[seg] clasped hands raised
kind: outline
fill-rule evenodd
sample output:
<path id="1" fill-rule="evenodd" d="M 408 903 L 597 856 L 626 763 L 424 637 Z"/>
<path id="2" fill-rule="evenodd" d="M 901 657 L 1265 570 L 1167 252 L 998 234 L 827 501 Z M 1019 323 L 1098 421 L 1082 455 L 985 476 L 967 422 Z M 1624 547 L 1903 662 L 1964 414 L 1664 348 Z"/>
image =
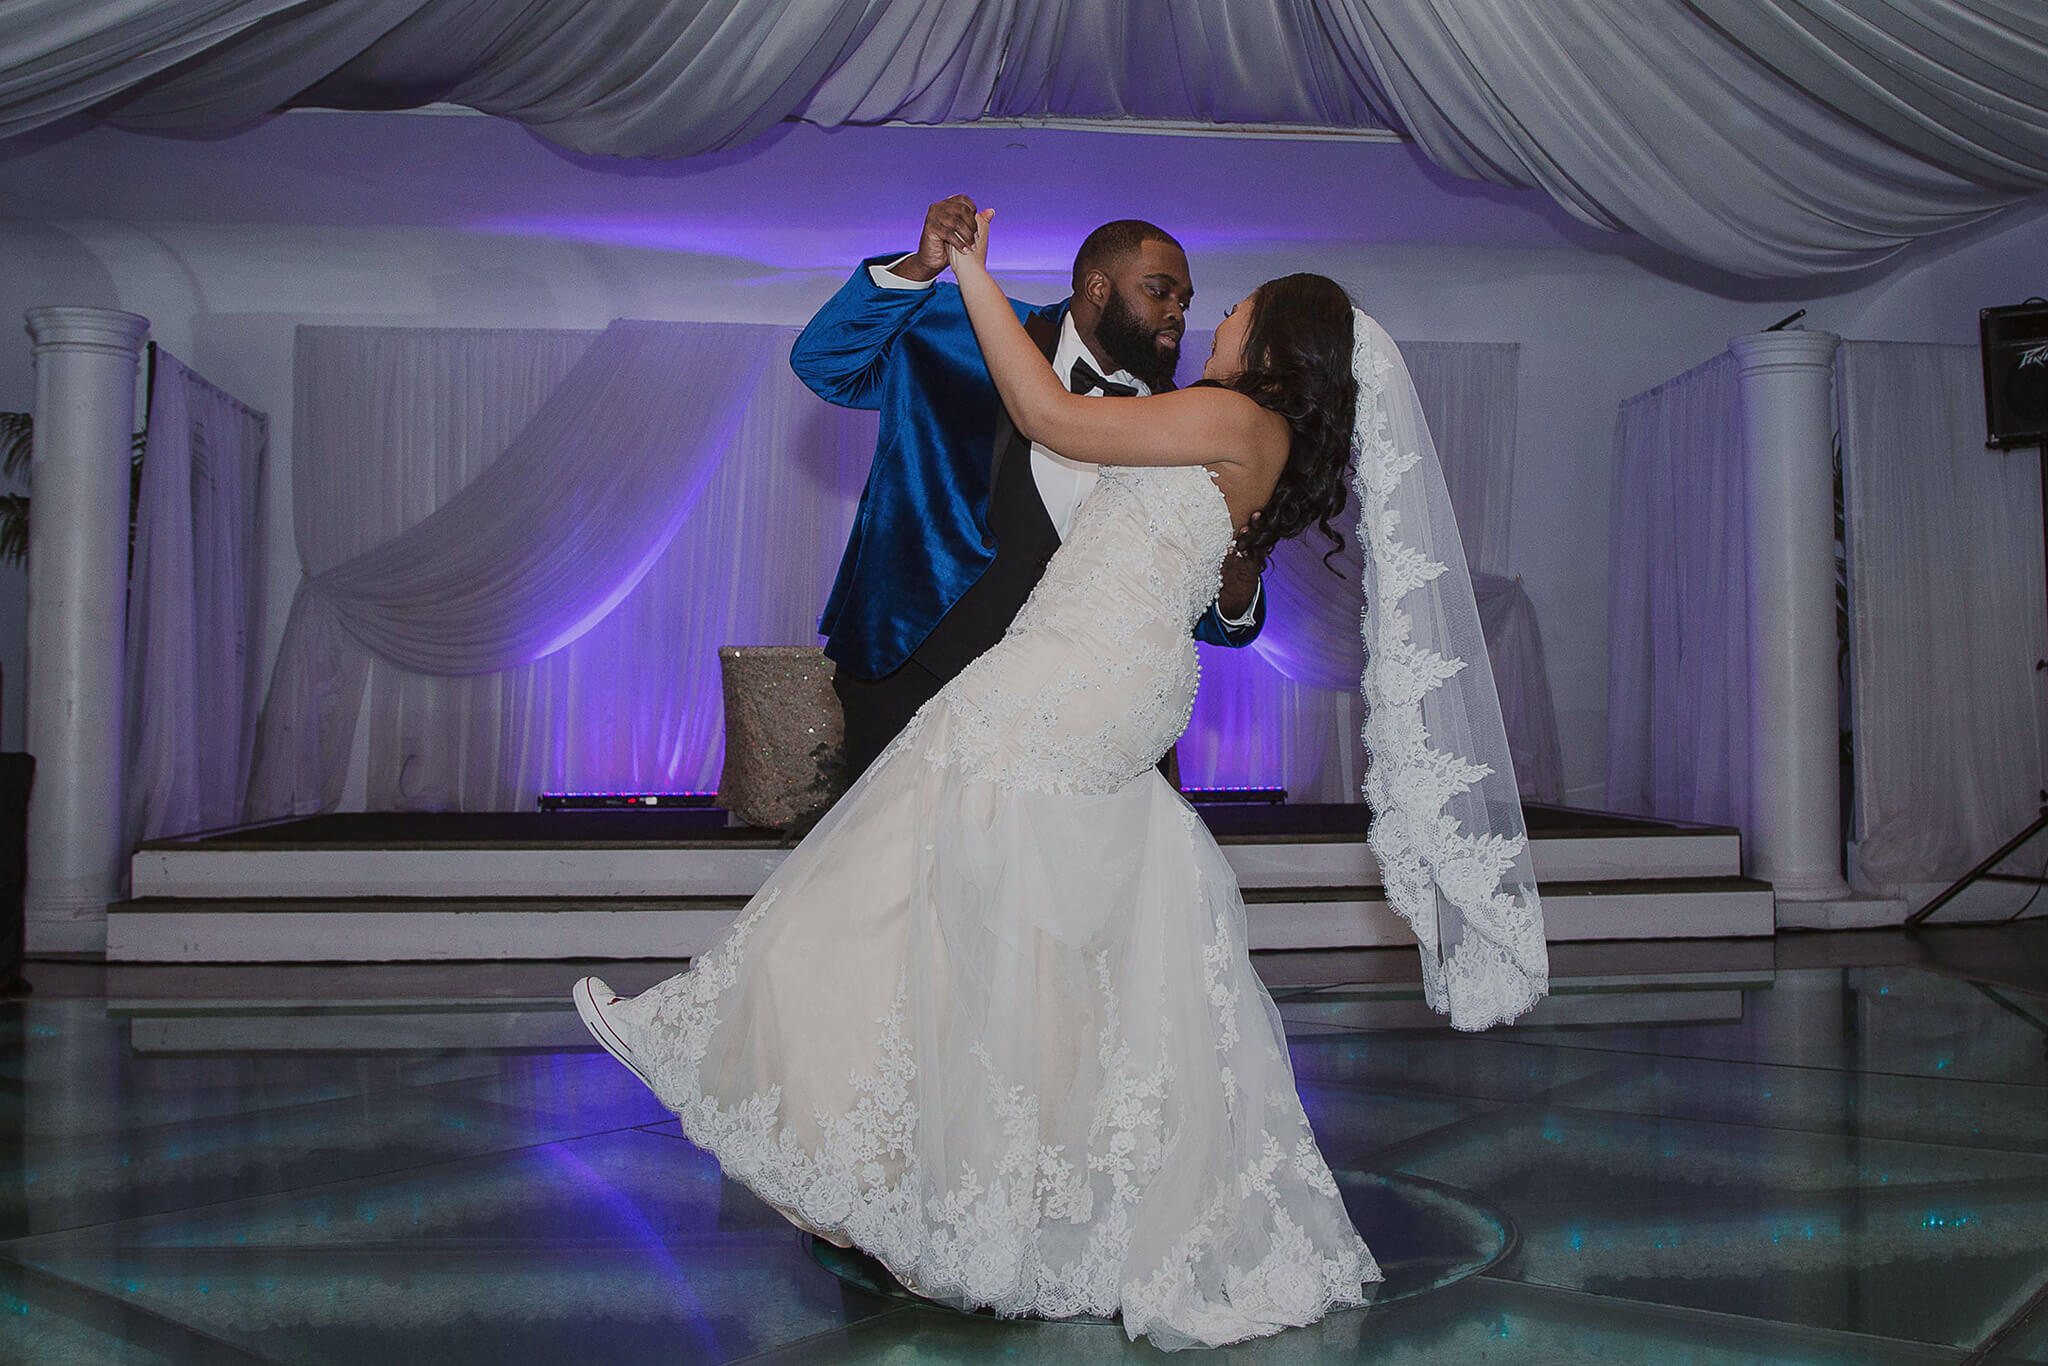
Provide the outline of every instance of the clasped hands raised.
<path id="1" fill-rule="evenodd" d="M 985 266 L 989 239 L 988 226 L 994 215 L 994 209 L 979 209 L 969 195 L 959 194 L 934 203 L 928 209 L 918 251 L 918 261 L 935 275 L 948 267 L 956 268 L 963 259 Z"/>
<path id="2" fill-rule="evenodd" d="M 962 263 L 985 270 L 994 208 L 980 209 L 968 194 L 956 194 L 929 205 L 916 257 L 922 275 L 932 279 L 950 267 L 957 273 Z M 1264 556 L 1247 555 L 1234 546 L 1227 556 L 1222 569 L 1224 596 L 1248 601 L 1262 573 Z M 1263 514 L 1254 512 L 1250 521 L 1255 524 Z"/>

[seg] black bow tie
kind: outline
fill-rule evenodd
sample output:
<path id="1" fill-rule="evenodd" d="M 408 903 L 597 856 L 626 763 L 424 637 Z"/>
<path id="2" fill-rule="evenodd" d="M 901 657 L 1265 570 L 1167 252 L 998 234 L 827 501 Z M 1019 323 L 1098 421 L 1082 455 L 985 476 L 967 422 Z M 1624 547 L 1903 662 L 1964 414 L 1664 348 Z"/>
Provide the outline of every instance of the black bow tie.
<path id="1" fill-rule="evenodd" d="M 1075 394 L 1084 394 L 1099 390 L 1106 396 L 1117 397 L 1137 396 L 1139 391 L 1136 387 L 1108 380 L 1095 371 L 1086 358 L 1075 360 L 1070 373 L 1070 391 Z"/>

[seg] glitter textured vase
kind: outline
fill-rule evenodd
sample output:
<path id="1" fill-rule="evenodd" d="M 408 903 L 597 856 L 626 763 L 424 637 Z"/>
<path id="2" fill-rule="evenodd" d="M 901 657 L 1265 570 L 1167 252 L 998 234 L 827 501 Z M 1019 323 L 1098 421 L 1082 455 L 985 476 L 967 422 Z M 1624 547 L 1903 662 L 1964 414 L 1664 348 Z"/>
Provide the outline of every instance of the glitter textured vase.
<path id="1" fill-rule="evenodd" d="M 834 666 L 819 647 L 723 647 L 719 648 L 725 720 L 725 756 L 718 787 L 718 804 L 746 824 L 783 829 L 816 814 L 840 795 L 844 718 L 832 684 Z"/>

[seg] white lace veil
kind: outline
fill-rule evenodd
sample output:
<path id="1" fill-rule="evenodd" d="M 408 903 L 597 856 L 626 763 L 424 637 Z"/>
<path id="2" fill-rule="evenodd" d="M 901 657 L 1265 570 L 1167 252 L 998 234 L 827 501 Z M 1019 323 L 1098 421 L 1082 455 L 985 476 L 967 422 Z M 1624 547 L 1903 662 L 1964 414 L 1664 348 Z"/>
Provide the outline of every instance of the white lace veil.
<path id="1" fill-rule="evenodd" d="M 1461 1030 L 1476 1031 L 1517 1018 L 1548 992 L 1548 964 L 1541 909 L 1515 776 L 1466 561 L 1438 457 L 1409 373 L 1390 335 L 1369 315 L 1354 309 L 1354 372 L 1359 389 L 1353 444 L 1365 607 L 1360 622 L 1366 657 L 1361 682 L 1368 768 L 1362 787 L 1372 810 L 1368 838 L 1390 903 L 1419 938 L 1426 1002 Z"/>

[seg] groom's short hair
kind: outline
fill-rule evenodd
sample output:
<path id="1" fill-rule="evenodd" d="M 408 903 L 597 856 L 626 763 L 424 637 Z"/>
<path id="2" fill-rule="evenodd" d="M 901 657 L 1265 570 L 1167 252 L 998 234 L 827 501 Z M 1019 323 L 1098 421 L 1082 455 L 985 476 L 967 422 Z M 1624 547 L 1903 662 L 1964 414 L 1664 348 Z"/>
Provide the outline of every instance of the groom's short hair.
<path id="1" fill-rule="evenodd" d="M 1164 230 L 1144 220 L 1124 219 L 1105 223 L 1091 232 L 1078 249 L 1073 268 L 1072 288 L 1078 294 L 1085 276 L 1091 271 L 1101 270 L 1106 274 L 1112 265 L 1137 251 L 1146 241 L 1160 241 L 1179 249 L 1181 244 Z"/>

